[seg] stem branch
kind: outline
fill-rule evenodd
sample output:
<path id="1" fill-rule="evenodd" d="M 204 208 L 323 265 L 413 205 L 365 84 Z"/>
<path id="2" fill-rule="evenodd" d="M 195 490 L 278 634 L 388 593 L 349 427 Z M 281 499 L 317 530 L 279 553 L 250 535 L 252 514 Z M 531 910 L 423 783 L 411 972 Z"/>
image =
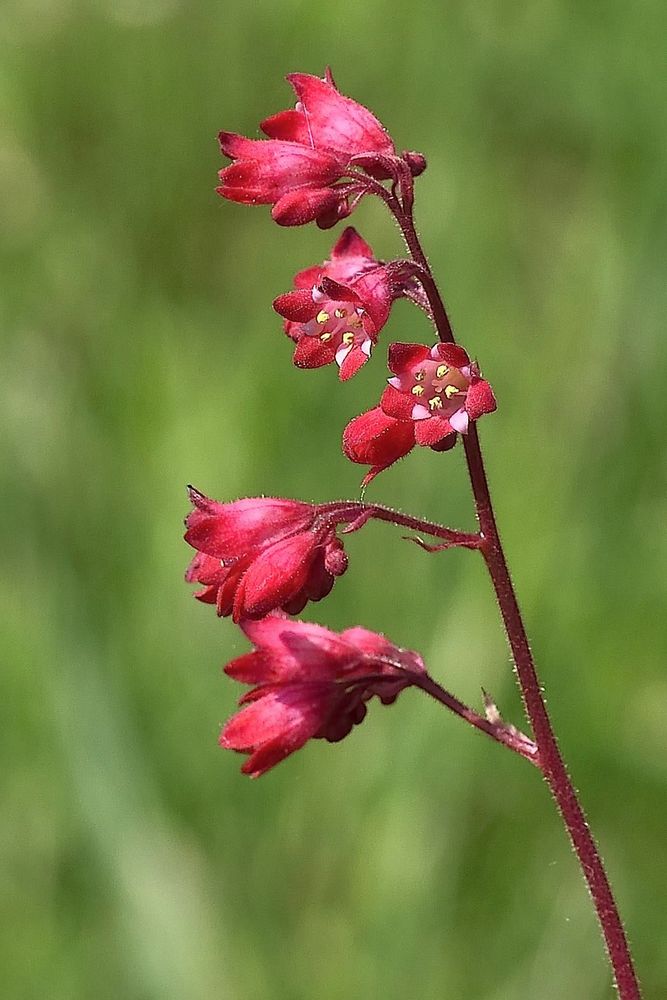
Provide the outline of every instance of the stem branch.
<path id="1" fill-rule="evenodd" d="M 480 534 L 464 532 L 449 528 L 432 521 L 416 518 L 382 505 L 368 504 L 358 501 L 340 501 L 320 505 L 321 512 L 337 523 L 347 523 L 355 530 L 355 521 L 361 521 L 360 525 L 371 519 L 384 521 L 441 539 L 455 546 L 477 549 L 482 547 L 484 541 Z"/>
<path id="2" fill-rule="evenodd" d="M 421 676 L 415 675 L 413 683 L 474 727 L 484 732 L 492 738 L 530 761 L 536 766 L 540 766 L 539 755 L 537 745 L 528 737 L 514 728 L 502 723 L 492 722 L 475 712 L 443 688 L 432 678 L 428 674 Z"/>

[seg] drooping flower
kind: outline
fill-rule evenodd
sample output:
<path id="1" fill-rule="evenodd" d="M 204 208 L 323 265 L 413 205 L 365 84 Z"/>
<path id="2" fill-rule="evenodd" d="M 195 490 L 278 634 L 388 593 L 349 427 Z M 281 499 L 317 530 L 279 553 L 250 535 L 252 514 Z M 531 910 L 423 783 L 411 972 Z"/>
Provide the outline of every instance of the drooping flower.
<path id="1" fill-rule="evenodd" d="M 336 536 L 335 523 L 315 505 L 291 500 L 261 497 L 244 499 L 225 504 L 216 502 L 190 487 L 190 496 L 195 508 L 186 519 L 186 541 L 198 550 L 186 573 L 186 581 L 200 583 L 203 589 L 194 594 L 200 601 L 216 605 L 219 616 L 232 615 L 234 621 L 259 618 L 279 607 L 291 614 L 299 613 L 308 601 L 318 601 L 329 593 L 336 577 L 342 575 L 348 566 L 342 542 Z"/>
<path id="2" fill-rule="evenodd" d="M 354 206 L 349 199 L 361 197 L 366 187 L 358 178 L 339 183 L 355 168 L 377 179 L 396 177 L 401 166 L 416 176 L 425 169 L 425 159 L 415 152 L 398 156 L 391 138 L 376 117 L 367 108 L 340 94 L 328 69 L 324 79 L 299 72 L 286 77 L 298 96 L 295 108 L 271 116 L 260 124 L 268 140 L 253 140 L 225 131 L 218 134 L 222 153 L 235 162 L 220 171 L 219 194 L 233 201 L 252 204 L 273 204 L 272 216 L 280 225 L 293 226 L 316 220 L 320 228 L 328 228 L 349 214 Z"/>
<path id="3" fill-rule="evenodd" d="M 221 184 L 216 189 L 217 193 L 230 200 L 246 204 L 273 204 L 272 216 L 276 222 L 284 226 L 298 225 L 317 220 L 321 228 L 328 228 L 349 213 L 348 202 L 350 186 L 336 184 L 344 175 L 345 171 L 338 158 L 326 152 L 292 142 L 272 140 L 255 140 L 222 130 L 218 137 L 222 153 L 234 162 L 219 172 Z"/>
<path id="4" fill-rule="evenodd" d="M 367 484 L 380 472 L 408 453 L 417 444 L 439 451 L 449 450 L 455 444 L 457 433 L 465 434 L 471 422 L 496 409 L 496 402 L 490 384 L 480 377 L 478 366 L 458 344 L 438 343 L 432 349 L 424 345 L 396 343 L 390 346 L 388 367 L 394 374 L 383 394 L 379 406 L 353 419 L 344 430 L 343 449 L 348 458 L 357 463 L 372 465 L 362 484 Z"/>
<path id="5" fill-rule="evenodd" d="M 242 767 L 242 772 L 257 778 L 315 737 L 337 743 L 365 718 L 367 701 L 375 695 L 384 704 L 391 704 L 402 690 L 426 672 L 423 663 L 417 653 L 398 648 L 382 636 L 360 627 L 350 628 L 339 634 L 315 624 L 289 620 L 279 615 L 270 615 L 258 621 L 241 621 L 241 627 L 255 647 L 254 651 L 233 660 L 224 668 L 227 674 L 237 680 L 255 687 L 239 700 L 244 707 L 225 724 L 220 736 L 220 746 L 251 755 Z"/>
<path id="6" fill-rule="evenodd" d="M 285 332 L 295 343 L 294 364 L 302 368 L 315 368 L 334 362 L 338 365 L 341 381 L 350 378 L 366 362 L 389 315 L 393 300 L 403 293 L 403 286 L 394 280 L 383 263 L 375 259 L 371 248 L 352 227 L 347 227 L 333 247 L 329 259 L 319 266 L 307 268 L 296 275 L 294 280 L 295 290 L 279 296 L 272 305 L 285 321 Z"/>

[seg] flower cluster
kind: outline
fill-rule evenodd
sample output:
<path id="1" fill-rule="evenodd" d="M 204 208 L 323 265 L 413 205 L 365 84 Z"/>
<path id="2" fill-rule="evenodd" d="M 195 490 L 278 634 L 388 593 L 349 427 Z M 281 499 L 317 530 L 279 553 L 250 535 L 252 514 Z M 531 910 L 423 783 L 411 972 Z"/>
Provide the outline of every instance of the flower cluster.
<path id="1" fill-rule="evenodd" d="M 418 682 L 425 672 L 421 658 L 362 628 L 349 629 L 339 635 L 323 627 L 286 618 L 326 596 L 347 567 L 347 557 L 336 529 L 345 521 L 347 532 L 361 526 L 373 514 L 357 503 L 317 504 L 265 496 L 221 504 L 190 488 L 193 509 L 186 520 L 186 541 L 197 550 L 185 576 L 200 587 L 195 596 L 239 624 L 256 649 L 227 665 L 227 674 L 254 687 L 242 699 L 243 709 L 223 727 L 220 744 L 250 755 L 242 771 L 257 777 L 313 738 L 338 741 L 363 719 L 371 696 L 388 705 L 404 687 Z M 266 118 L 260 126 L 267 138 L 253 139 L 225 130 L 218 135 L 222 152 L 232 162 L 220 171 L 219 194 L 238 203 L 272 205 L 272 218 L 283 227 L 314 222 L 324 230 L 349 216 L 361 198 L 371 193 L 384 201 L 401 226 L 409 249 L 414 180 L 427 167 L 423 155 L 399 151 L 385 128 L 367 108 L 339 92 L 328 69 L 323 78 L 301 73 L 287 76 L 298 98 L 295 107 Z M 433 319 L 436 307 L 423 255 L 388 261 L 377 260 L 370 245 L 350 226 L 335 243 L 325 262 L 297 272 L 292 289 L 273 300 L 293 347 L 293 362 L 301 370 L 336 364 L 342 381 L 350 379 L 370 358 L 397 298 L 411 298 Z M 388 364 L 392 375 L 378 405 L 350 421 L 343 434 L 343 452 L 351 461 L 369 466 L 363 486 L 418 444 L 439 451 L 449 450 L 474 420 L 496 408 L 495 398 L 477 365 L 459 345 L 443 342 L 430 346 L 397 342 L 389 345 Z M 423 547 L 433 552 L 455 544 L 470 546 L 471 536 L 430 525 L 443 544 Z M 383 508 L 382 518 L 405 526 L 411 519 Z"/>
<path id="2" fill-rule="evenodd" d="M 194 509 L 187 518 L 185 540 L 198 550 L 186 573 L 186 581 L 200 583 L 204 588 L 194 595 L 204 603 L 215 604 L 220 616 L 232 615 L 234 622 L 260 618 L 276 608 L 297 615 L 309 601 L 318 601 L 329 593 L 336 577 L 342 575 L 347 567 L 347 558 L 341 541 L 336 537 L 335 524 L 317 505 L 278 498 L 248 498 L 225 504 L 211 500 L 190 486 L 189 490 Z"/>
<path id="3" fill-rule="evenodd" d="M 365 177 L 373 179 L 395 178 L 405 167 L 415 177 L 425 169 L 425 159 L 418 153 L 408 153 L 400 158 L 385 128 L 369 110 L 339 92 L 329 70 L 323 78 L 295 72 L 287 77 L 297 96 L 296 106 L 265 119 L 259 126 L 268 139 L 253 140 L 231 132 L 220 131 L 219 140 L 222 153 L 234 162 L 220 172 L 219 194 L 233 201 L 249 204 L 272 204 L 272 219 L 284 226 L 300 225 L 315 220 L 320 228 L 329 228 L 350 214 L 359 198 L 371 188 Z"/>
<path id="4" fill-rule="evenodd" d="M 294 290 L 274 299 L 274 308 L 284 319 L 285 333 L 295 342 L 294 365 L 303 368 L 316 368 L 335 362 L 338 366 L 341 380 L 349 379 L 367 361 L 388 318 L 393 300 L 402 292 L 386 267 L 375 259 L 371 248 L 352 227 L 348 227 L 334 246 L 328 259 L 320 266 L 308 267 L 294 277 Z"/>
<path id="5" fill-rule="evenodd" d="M 375 695 L 385 705 L 391 704 L 401 691 L 425 673 L 422 659 L 415 653 L 400 649 L 382 637 L 361 627 L 350 628 L 339 634 L 321 626 L 270 615 L 258 622 L 242 621 L 241 627 L 254 646 L 254 651 L 235 659 L 226 666 L 225 672 L 234 679 L 255 687 L 241 698 L 242 710 L 225 725 L 220 736 L 220 746 L 251 754 L 241 769 L 245 773 L 257 778 L 314 737 L 338 743 L 366 716 L 366 702 Z"/>
<path id="6" fill-rule="evenodd" d="M 328 69 L 323 78 L 297 72 L 286 77 L 296 93 L 296 105 L 261 122 L 264 139 L 252 139 L 226 130 L 219 133 L 220 150 L 231 162 L 220 171 L 219 195 L 237 203 L 270 205 L 272 218 L 282 227 L 313 223 L 324 230 L 349 217 L 361 199 L 371 194 L 385 204 L 404 238 L 408 259 L 378 260 L 369 244 L 351 226 L 345 229 L 323 263 L 298 271 L 291 289 L 272 302 L 293 345 L 293 364 L 303 370 L 336 364 L 341 382 L 351 379 L 371 358 L 397 298 L 408 298 L 422 309 L 438 334 L 436 345 L 396 342 L 388 346 L 389 377 L 378 404 L 349 421 L 342 434 L 343 454 L 351 461 L 368 467 L 361 488 L 418 445 L 436 452 L 450 452 L 460 435 L 467 435 L 465 454 L 480 529 L 470 534 L 360 500 L 317 504 L 281 498 L 254 497 L 221 504 L 190 487 L 193 508 L 186 520 L 186 540 L 196 551 L 185 577 L 200 587 L 194 595 L 237 623 L 254 648 L 226 664 L 226 675 L 251 687 L 220 733 L 219 744 L 247 756 L 241 772 L 258 778 L 314 738 L 338 743 L 363 720 L 373 697 L 388 706 L 406 687 L 415 686 L 473 726 L 537 766 L 547 781 L 571 839 L 596 906 L 621 997 L 639 1000 L 640 990 L 609 883 L 554 736 L 499 537 L 474 422 L 496 409 L 496 399 L 478 364 L 455 340 L 447 312 L 419 239 L 414 220 L 414 181 L 427 167 L 421 153 L 401 152 L 373 112 L 339 92 Z M 412 530 L 411 540 L 431 554 L 457 546 L 481 552 L 493 583 L 534 739 L 504 721 L 493 699 L 484 692 L 484 715 L 465 705 L 427 673 L 420 656 L 359 625 L 337 633 L 319 625 L 293 619 L 309 602 L 323 599 L 349 565 L 340 536 L 360 529 L 372 518 Z"/>

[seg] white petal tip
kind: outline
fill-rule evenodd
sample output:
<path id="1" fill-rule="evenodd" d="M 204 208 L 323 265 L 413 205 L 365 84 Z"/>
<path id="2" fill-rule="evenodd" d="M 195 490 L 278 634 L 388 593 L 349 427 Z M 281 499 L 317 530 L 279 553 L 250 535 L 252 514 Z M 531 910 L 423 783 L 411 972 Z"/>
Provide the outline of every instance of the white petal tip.
<path id="1" fill-rule="evenodd" d="M 352 345 L 347 346 L 341 346 L 337 351 L 335 355 L 335 360 L 338 366 L 341 367 L 344 361 L 352 349 Z"/>
<path id="2" fill-rule="evenodd" d="M 469 424 L 469 419 L 468 415 L 464 409 L 459 409 L 449 417 L 449 422 L 452 428 L 459 433 L 464 434 L 467 432 Z"/>

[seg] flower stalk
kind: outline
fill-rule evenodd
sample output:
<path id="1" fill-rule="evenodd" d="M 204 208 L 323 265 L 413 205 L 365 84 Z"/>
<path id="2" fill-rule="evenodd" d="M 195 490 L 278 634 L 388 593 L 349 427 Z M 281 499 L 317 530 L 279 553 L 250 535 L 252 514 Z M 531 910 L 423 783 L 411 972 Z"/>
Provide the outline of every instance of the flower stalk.
<path id="1" fill-rule="evenodd" d="M 572 843 L 593 902 L 606 946 L 620 1000 L 641 1000 L 640 988 L 620 914 L 598 849 L 562 758 L 546 706 L 519 606 L 498 531 L 476 425 L 472 423 L 464 440 L 465 454 L 482 543 L 479 547 L 490 576 L 512 654 L 516 677 L 528 719 L 534 735 L 539 764 Z M 412 258 L 423 270 L 422 282 L 431 307 L 435 327 L 442 342 L 454 342 L 454 335 L 445 306 L 416 232 L 411 209 L 405 210 L 395 201 L 390 207 L 398 223 Z"/>
<path id="2" fill-rule="evenodd" d="M 474 727 L 485 733 L 498 742 L 522 756 L 539 768 L 541 765 L 538 748 L 535 742 L 514 727 L 498 719 L 481 716 L 447 691 L 426 673 L 413 683 L 436 700 Z"/>
<path id="3" fill-rule="evenodd" d="M 380 261 L 353 227 L 346 228 L 324 262 L 296 273 L 292 289 L 273 300 L 299 369 L 336 365 L 341 382 L 352 378 L 374 353 L 394 302 L 404 296 L 421 308 L 437 331 L 437 344 L 392 343 L 388 350 L 389 379 L 378 405 L 350 420 L 343 433 L 343 452 L 353 462 L 369 466 L 361 488 L 417 446 L 449 453 L 462 438 L 479 530 L 467 533 L 374 504 L 344 500 L 321 504 L 263 496 L 219 504 L 193 488 L 185 538 L 197 550 L 185 578 L 202 586 L 195 596 L 238 624 L 255 648 L 227 665 L 226 672 L 237 681 L 255 686 L 240 699 L 241 709 L 222 729 L 220 745 L 247 755 L 242 771 L 257 778 L 314 738 L 337 743 L 365 718 L 370 700 L 391 704 L 406 687 L 417 687 L 465 721 L 536 766 L 544 776 L 570 838 L 595 907 L 621 1000 L 640 1000 L 640 990 L 619 912 L 598 850 L 558 748 L 497 527 L 476 426 L 478 419 L 497 410 L 493 389 L 458 342 L 414 224 L 414 181 L 426 168 L 426 158 L 414 151 L 399 153 L 387 130 L 370 110 L 340 93 L 328 69 L 323 78 L 297 73 L 287 76 L 298 98 L 295 107 L 267 118 L 259 126 L 268 138 L 259 140 L 224 131 L 219 136 L 221 151 L 231 162 L 220 171 L 220 195 L 240 203 L 271 206 L 272 219 L 284 227 L 314 222 L 324 230 L 347 218 L 366 194 L 382 199 L 399 226 L 411 259 Z M 418 654 L 358 625 L 337 634 L 319 625 L 291 619 L 309 603 L 324 599 L 349 566 L 343 537 L 359 530 L 373 518 L 416 532 L 408 538 L 430 554 L 456 546 L 482 552 L 504 625 L 531 735 L 504 721 L 490 697 L 484 694 L 485 715 L 475 712 L 431 677 Z"/>

